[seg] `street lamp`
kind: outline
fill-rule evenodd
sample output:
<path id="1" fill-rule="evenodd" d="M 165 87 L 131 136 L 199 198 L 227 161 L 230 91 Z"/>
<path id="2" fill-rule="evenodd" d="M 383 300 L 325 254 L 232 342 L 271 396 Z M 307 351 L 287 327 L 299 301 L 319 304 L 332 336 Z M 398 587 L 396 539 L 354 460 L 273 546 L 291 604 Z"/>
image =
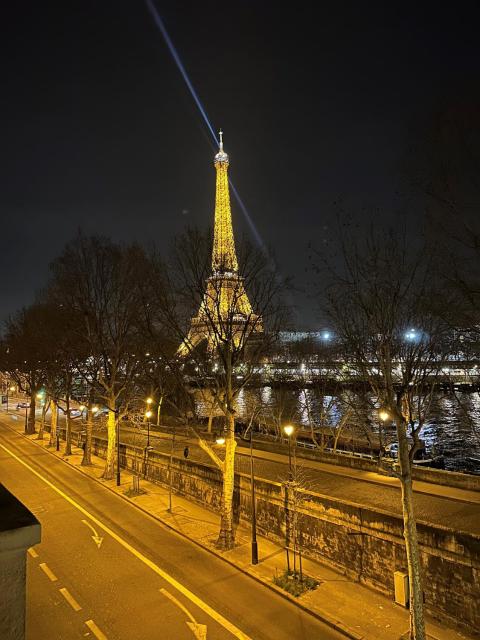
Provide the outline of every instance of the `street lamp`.
<path id="1" fill-rule="evenodd" d="M 145 417 L 147 421 L 147 447 L 151 446 L 150 445 L 150 419 L 152 415 L 152 411 L 151 410 L 147 410 L 145 413 Z"/>
<path id="2" fill-rule="evenodd" d="M 224 437 L 221 436 L 216 438 L 216 444 L 220 445 L 224 445 L 226 441 Z"/>
<path id="3" fill-rule="evenodd" d="M 153 414 L 151 410 L 151 406 L 153 402 L 153 398 L 149 397 L 145 400 L 147 406 L 147 410 L 144 415 L 144 421 L 147 421 L 147 447 L 151 446 L 150 445 L 150 419 Z"/>
<path id="4" fill-rule="evenodd" d="M 118 417 L 117 411 L 114 409 L 115 414 L 116 426 L 117 451 L 117 458 L 116 481 L 116 486 L 120 486 L 121 482 L 120 475 L 120 421 Z"/>
<path id="5" fill-rule="evenodd" d="M 379 412 L 379 416 L 382 421 L 382 422 L 386 422 L 390 417 L 390 414 L 385 409 L 381 409 Z"/>
<path id="6" fill-rule="evenodd" d="M 253 427 L 251 424 L 250 431 L 250 459 L 251 481 L 251 492 L 252 514 L 252 536 L 251 543 L 252 561 L 252 565 L 258 564 L 258 548 L 256 534 L 256 505 L 255 490 L 254 473 L 253 450 Z"/>
<path id="7" fill-rule="evenodd" d="M 287 435 L 288 439 L 289 464 L 289 481 L 292 481 L 293 479 L 292 465 L 291 458 L 291 437 L 295 431 L 295 427 L 292 425 L 286 425 L 283 429 L 284 433 Z"/>
<path id="8" fill-rule="evenodd" d="M 391 419 L 390 413 L 384 408 L 381 408 L 378 413 L 380 420 L 384 425 L 386 421 Z M 385 449 L 382 440 L 382 429 L 380 424 L 379 433 L 379 448 L 380 446 L 379 455 L 379 462 L 380 462 L 384 454 Z"/>

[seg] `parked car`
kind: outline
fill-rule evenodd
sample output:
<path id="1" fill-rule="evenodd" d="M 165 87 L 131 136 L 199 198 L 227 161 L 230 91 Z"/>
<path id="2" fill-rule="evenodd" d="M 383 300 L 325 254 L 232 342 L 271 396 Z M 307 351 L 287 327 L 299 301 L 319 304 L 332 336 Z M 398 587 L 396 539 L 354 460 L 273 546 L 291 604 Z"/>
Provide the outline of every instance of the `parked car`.
<path id="1" fill-rule="evenodd" d="M 29 408 L 30 406 L 30 402 L 24 401 L 17 403 L 16 407 L 17 411 L 19 409 Z"/>

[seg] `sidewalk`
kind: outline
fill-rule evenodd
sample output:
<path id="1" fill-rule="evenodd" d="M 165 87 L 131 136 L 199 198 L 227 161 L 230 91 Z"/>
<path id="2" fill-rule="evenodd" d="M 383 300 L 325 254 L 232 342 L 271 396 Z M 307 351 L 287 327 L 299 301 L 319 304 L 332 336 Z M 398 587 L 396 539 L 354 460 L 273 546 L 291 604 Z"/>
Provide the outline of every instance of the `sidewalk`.
<path id="1" fill-rule="evenodd" d="M 251 566 L 250 528 L 242 523 L 236 531 L 236 548 L 227 552 L 220 552 L 214 547 L 219 527 L 218 516 L 204 508 L 177 495 L 172 496 L 172 513 L 168 512 L 168 489 L 145 480 L 140 480 L 141 495 L 133 494 L 133 475 L 122 469 L 120 487 L 116 486 L 115 480 L 106 481 L 100 478 L 105 461 L 92 455 L 92 467 L 81 467 L 82 450 L 74 446 L 70 457 L 63 458 L 63 453 L 46 449 L 53 455 L 64 459 L 67 463 L 93 478 L 195 543 L 200 545 L 266 585 L 333 626 L 350 638 L 376 640 L 397 640 L 409 629 L 408 611 L 397 605 L 390 599 L 314 561 L 303 559 L 303 572 L 319 581 L 319 586 L 296 599 L 275 586 L 272 581 L 273 576 L 282 574 L 285 569 L 285 552 L 279 545 L 258 535 L 259 565 Z M 434 640 L 456 640 L 470 637 L 452 629 L 444 628 L 427 615 L 427 634 Z M 23 434 L 23 424 L 11 419 L 10 427 Z M 36 435 L 27 436 L 40 447 L 48 443 L 48 433 L 43 442 L 36 440 Z"/>

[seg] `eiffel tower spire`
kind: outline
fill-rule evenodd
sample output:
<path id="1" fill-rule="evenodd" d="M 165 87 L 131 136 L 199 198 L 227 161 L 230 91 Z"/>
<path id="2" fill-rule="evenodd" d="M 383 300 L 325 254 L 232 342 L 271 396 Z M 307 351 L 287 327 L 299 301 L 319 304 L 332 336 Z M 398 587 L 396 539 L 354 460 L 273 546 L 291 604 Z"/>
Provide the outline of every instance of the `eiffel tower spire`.
<path id="1" fill-rule="evenodd" d="M 213 273 L 234 273 L 238 272 L 238 263 L 236 255 L 230 203 L 228 176 L 229 156 L 223 151 L 223 131 L 220 129 L 219 134 L 220 139 L 219 150 L 214 159 L 214 163 L 216 170 L 216 192 L 214 226 L 214 235 L 212 259 L 212 269 Z"/>
<path id="2" fill-rule="evenodd" d="M 214 350 L 221 341 L 233 339 L 237 345 L 245 340 L 247 335 L 263 331 L 261 320 L 253 311 L 244 286 L 244 278 L 240 275 L 236 253 L 230 205 L 228 175 L 229 158 L 223 148 L 223 133 L 220 129 L 219 150 L 214 159 L 214 164 L 216 171 L 216 190 L 213 247 L 212 256 L 212 273 L 206 281 L 206 288 L 202 302 L 196 316 L 192 318 L 189 334 L 177 350 L 180 355 L 185 356 L 200 343 L 206 340 L 210 351 Z"/>

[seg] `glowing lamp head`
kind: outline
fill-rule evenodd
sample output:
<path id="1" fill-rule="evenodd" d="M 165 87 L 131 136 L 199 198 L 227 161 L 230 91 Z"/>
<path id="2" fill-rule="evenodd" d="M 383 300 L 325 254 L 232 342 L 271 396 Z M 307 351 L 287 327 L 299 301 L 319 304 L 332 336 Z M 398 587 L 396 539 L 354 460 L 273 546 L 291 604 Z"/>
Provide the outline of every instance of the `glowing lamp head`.
<path id="1" fill-rule="evenodd" d="M 94 414 L 98 412 L 99 410 L 100 409 L 96 406 L 93 406 L 91 410 L 92 413 Z"/>
<path id="2" fill-rule="evenodd" d="M 83 404 L 79 406 L 79 410 L 82 411 L 84 411 L 86 407 L 85 408 L 85 404 L 84 406 Z"/>
<path id="3" fill-rule="evenodd" d="M 289 437 L 291 437 L 295 430 L 294 426 L 292 425 L 285 425 L 283 429 L 284 433 Z"/>
<path id="4" fill-rule="evenodd" d="M 150 397 L 149 396 L 146 400 L 146 402 L 149 406 L 150 405 L 153 403 L 153 399 Z"/>
<path id="5" fill-rule="evenodd" d="M 217 437 L 216 440 L 216 444 L 220 445 L 224 445 L 226 441 L 224 437 Z"/>
<path id="6" fill-rule="evenodd" d="M 384 409 L 383 409 L 379 411 L 379 415 L 380 419 L 384 422 L 388 420 L 390 416 L 388 412 Z"/>
<path id="7" fill-rule="evenodd" d="M 148 410 L 145 412 L 145 416 L 147 419 L 151 417 L 152 415 L 152 411 Z"/>
<path id="8" fill-rule="evenodd" d="M 13 392 L 14 390 L 15 392 L 15 387 L 13 386 L 12 386 L 8 389 Z"/>

